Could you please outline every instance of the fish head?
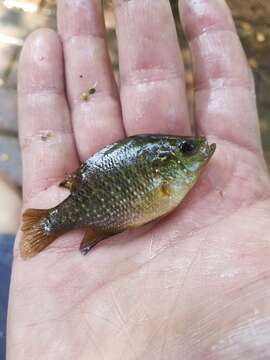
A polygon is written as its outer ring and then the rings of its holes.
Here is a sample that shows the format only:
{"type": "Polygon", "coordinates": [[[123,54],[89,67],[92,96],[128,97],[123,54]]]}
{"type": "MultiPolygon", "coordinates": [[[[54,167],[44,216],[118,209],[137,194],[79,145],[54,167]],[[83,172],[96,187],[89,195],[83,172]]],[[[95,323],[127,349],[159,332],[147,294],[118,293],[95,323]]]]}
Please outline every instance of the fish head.
{"type": "Polygon", "coordinates": [[[177,179],[181,178],[186,184],[191,184],[196,181],[202,169],[208,162],[214,153],[216,148],[216,144],[209,144],[205,137],[168,137],[164,147],[164,142],[163,147],[162,156],[158,159],[160,168],[163,169],[163,173],[165,178],[177,179]]]}
{"type": "Polygon", "coordinates": [[[184,169],[185,169],[190,173],[196,174],[200,172],[202,168],[206,165],[215,152],[216,146],[214,143],[209,145],[207,139],[204,137],[184,137],[179,139],[177,144],[178,152],[176,149],[176,155],[178,159],[178,165],[184,169]]]}

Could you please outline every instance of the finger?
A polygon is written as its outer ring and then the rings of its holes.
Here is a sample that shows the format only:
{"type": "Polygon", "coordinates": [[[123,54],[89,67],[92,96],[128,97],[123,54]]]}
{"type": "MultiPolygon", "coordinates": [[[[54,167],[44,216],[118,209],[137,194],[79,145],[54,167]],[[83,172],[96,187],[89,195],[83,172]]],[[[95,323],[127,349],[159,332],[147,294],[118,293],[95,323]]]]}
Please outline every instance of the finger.
{"type": "Polygon", "coordinates": [[[64,0],[60,0],[58,4],[58,28],[63,42],[65,62],[67,91],[70,106],[72,114],[73,127],[78,150],[81,159],[84,160],[97,149],[124,136],[121,117],[119,98],[112,70],[105,39],[104,21],[102,13],[101,0],[82,0],[76,1],[64,0]],[[96,93],[87,101],[82,101],[80,94],[96,84],[96,93]]]}
{"type": "Polygon", "coordinates": [[[61,43],[56,33],[51,30],[44,29],[35,32],[29,36],[25,43],[21,56],[19,68],[18,81],[19,126],[20,142],[22,150],[23,168],[23,180],[24,198],[28,198],[45,189],[53,183],[62,179],[65,174],[69,173],[75,169],[78,165],[78,161],[69,119],[69,113],[64,92],[63,65],[61,43]]]}
{"type": "Polygon", "coordinates": [[[213,135],[231,142],[254,149],[260,149],[259,130],[253,82],[248,63],[235,28],[231,14],[224,0],[202,0],[196,1],[180,0],[179,5],[183,26],[192,51],[195,84],[196,122],[198,131],[203,134],[213,135]]]}
{"type": "Polygon", "coordinates": [[[114,0],[117,29],[120,68],[121,90],[121,101],[124,124],[127,134],[154,132],[161,133],[187,133],[191,130],[189,125],[184,78],[184,70],[177,39],[176,31],[169,1],[165,0],[132,1],[114,0]]]}

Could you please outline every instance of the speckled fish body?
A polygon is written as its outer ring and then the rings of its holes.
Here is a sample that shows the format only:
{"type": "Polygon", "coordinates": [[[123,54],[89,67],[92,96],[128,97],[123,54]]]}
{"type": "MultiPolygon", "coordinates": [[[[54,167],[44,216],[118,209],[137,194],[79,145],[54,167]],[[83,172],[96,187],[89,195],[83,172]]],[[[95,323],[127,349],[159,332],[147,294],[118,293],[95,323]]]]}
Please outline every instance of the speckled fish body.
{"type": "Polygon", "coordinates": [[[158,135],[137,135],[120,141],[106,147],[91,157],[74,173],[66,178],[60,185],[70,189],[70,196],[56,207],[48,210],[40,210],[30,209],[25,212],[23,230],[25,236],[21,244],[21,249],[23,257],[29,257],[40,251],[61,234],[71,229],[83,227],[89,230],[81,245],[81,251],[85,253],[100,240],[118,232],[145,224],[170,212],[177,206],[196,182],[200,172],[215,151],[215,143],[209,146],[207,140],[202,137],[181,137],[158,135]],[[33,243],[29,238],[29,234],[37,240],[33,243]]]}

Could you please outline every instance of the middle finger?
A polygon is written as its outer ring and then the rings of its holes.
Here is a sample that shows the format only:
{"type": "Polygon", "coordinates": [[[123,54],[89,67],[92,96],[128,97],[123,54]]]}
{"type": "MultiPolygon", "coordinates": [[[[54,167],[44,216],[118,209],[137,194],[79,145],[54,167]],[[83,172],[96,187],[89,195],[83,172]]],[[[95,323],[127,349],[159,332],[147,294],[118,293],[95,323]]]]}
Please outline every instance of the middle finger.
{"type": "Polygon", "coordinates": [[[174,21],[169,0],[133,0],[129,1],[123,0],[114,0],[118,43],[121,87],[121,99],[123,118],[125,129],[128,135],[139,133],[159,133],[186,134],[190,133],[184,78],[184,68],[180,53],[174,21]]]}

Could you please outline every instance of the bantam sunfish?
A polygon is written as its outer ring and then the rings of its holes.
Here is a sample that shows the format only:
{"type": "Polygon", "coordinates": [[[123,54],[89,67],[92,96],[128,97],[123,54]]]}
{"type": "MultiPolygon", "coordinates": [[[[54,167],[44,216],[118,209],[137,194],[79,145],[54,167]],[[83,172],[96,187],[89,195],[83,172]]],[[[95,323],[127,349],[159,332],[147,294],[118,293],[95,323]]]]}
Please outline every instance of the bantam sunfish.
{"type": "Polygon", "coordinates": [[[79,228],[87,229],[80,246],[81,253],[85,254],[98,242],[112,235],[128,229],[140,226],[165,215],[175,209],[196,182],[202,169],[207,163],[215,151],[216,144],[209,145],[205,137],[186,137],[163,135],[149,135],[131,136],[107,146],[89,158],[72,174],[66,177],[59,185],[70,190],[70,195],[57,206],[47,210],[33,209],[27,209],[23,215],[23,223],[21,228],[23,233],[20,245],[20,250],[23,258],[31,257],[38,253],[45,248],[60,235],[72,229],[79,228]]]}

